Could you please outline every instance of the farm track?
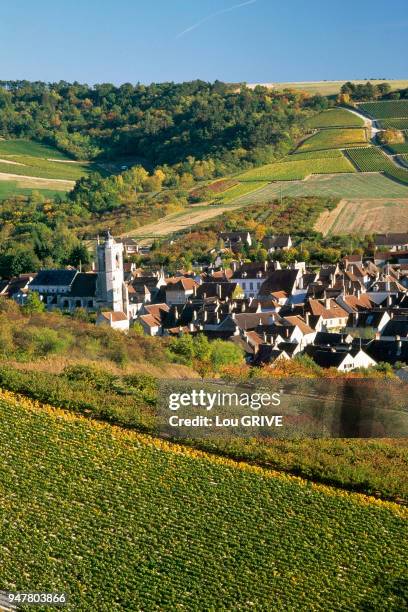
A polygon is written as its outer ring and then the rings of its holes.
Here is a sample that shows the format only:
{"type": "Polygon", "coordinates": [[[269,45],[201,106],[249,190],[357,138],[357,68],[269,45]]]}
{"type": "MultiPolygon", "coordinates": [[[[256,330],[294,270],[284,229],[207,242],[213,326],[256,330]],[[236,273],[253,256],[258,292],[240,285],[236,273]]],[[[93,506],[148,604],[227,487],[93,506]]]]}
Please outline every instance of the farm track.
{"type": "Polygon", "coordinates": [[[28,175],[24,175],[0,172],[0,181],[13,181],[19,184],[23,187],[27,186],[27,187],[54,188],[64,190],[70,190],[74,188],[75,180],[35,177],[28,175]]]}

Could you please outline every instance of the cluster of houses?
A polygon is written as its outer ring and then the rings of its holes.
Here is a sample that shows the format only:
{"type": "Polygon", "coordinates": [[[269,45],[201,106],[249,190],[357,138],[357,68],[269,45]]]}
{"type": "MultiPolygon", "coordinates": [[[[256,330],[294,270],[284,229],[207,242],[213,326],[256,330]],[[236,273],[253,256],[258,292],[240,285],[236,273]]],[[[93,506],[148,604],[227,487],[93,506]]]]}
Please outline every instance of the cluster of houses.
{"type": "MultiPolygon", "coordinates": [[[[244,351],[248,363],[255,365],[270,364],[302,354],[308,355],[321,367],[334,367],[341,371],[373,366],[379,362],[408,364],[408,234],[381,235],[376,238],[378,250],[375,257],[369,260],[353,255],[335,264],[309,268],[301,261],[282,268],[280,263],[272,259],[263,263],[235,261],[227,269],[214,265],[196,272],[180,272],[174,276],[167,276],[164,270],[145,270],[124,262],[124,252],[136,246],[117,241],[108,233],[106,239],[97,245],[96,268],[93,272],[82,272],[74,269],[48,270],[0,282],[0,293],[23,304],[30,292],[37,291],[48,310],[56,309],[71,312],[80,307],[96,314],[96,324],[126,331],[137,322],[149,336],[162,336],[205,333],[209,338],[221,338],[238,344],[244,351]]],[[[269,252],[291,247],[290,236],[274,236],[269,239],[269,252]]],[[[222,235],[222,239],[233,247],[234,242],[251,239],[248,233],[222,235]]]]}

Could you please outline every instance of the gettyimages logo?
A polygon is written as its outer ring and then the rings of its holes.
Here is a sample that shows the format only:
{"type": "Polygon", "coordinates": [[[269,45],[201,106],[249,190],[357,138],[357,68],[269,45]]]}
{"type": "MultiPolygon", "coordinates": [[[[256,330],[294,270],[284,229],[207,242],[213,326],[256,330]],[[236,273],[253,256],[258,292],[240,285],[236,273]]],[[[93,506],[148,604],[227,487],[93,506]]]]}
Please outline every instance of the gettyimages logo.
{"type": "Polygon", "coordinates": [[[237,437],[268,438],[345,438],[408,437],[408,402],[407,385],[399,382],[374,379],[335,379],[328,382],[324,379],[280,379],[273,380],[257,380],[241,383],[216,380],[200,381],[198,389],[196,380],[173,380],[161,381],[159,391],[158,414],[158,431],[165,436],[181,438],[237,437]]]}

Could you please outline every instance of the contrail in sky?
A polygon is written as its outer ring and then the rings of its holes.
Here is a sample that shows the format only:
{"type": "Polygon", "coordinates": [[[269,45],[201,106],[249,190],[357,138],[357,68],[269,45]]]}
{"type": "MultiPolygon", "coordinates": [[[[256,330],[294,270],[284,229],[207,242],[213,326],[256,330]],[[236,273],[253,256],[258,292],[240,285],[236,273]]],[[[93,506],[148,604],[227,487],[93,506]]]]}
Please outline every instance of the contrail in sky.
{"type": "Polygon", "coordinates": [[[234,10],[247,5],[254,4],[257,0],[247,0],[247,1],[240,3],[224,9],[218,11],[205,17],[196,23],[181,32],[175,38],[179,38],[183,36],[187,33],[197,28],[204,23],[217,16],[234,10]]]}

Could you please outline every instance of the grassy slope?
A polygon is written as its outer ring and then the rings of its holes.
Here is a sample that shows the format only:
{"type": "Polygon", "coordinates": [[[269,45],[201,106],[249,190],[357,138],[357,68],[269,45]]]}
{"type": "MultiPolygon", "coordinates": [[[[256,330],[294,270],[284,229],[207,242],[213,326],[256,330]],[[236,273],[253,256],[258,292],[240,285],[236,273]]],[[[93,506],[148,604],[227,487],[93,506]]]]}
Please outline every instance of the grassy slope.
{"type": "Polygon", "coordinates": [[[65,190],[65,187],[57,189],[44,189],[40,187],[42,186],[27,188],[29,187],[21,187],[20,182],[14,181],[0,181],[0,200],[4,199],[18,195],[29,196],[32,194],[33,190],[37,191],[40,190],[43,195],[51,198],[65,190]]]}
{"type": "Polygon", "coordinates": [[[24,400],[24,406],[12,399],[1,402],[2,418],[0,425],[2,460],[0,505],[3,509],[1,531],[2,561],[0,573],[3,589],[69,590],[72,609],[233,609],[340,609],[349,610],[374,609],[403,610],[402,582],[407,552],[401,509],[354,495],[339,494],[335,490],[307,486],[296,479],[275,476],[263,470],[191,453],[165,443],[63,414],[49,412],[24,400]]]}
{"type": "Polygon", "coordinates": [[[93,165],[85,162],[79,164],[75,163],[67,163],[54,161],[50,161],[38,157],[24,156],[8,156],[5,160],[18,162],[18,164],[7,163],[0,160],[0,172],[28,176],[44,178],[70,180],[76,180],[89,173],[92,169],[93,165]]]}
{"type": "Polygon", "coordinates": [[[341,108],[334,108],[322,112],[308,119],[306,123],[309,128],[345,127],[364,127],[364,120],[353,113],[341,108]]]}
{"type": "Polygon", "coordinates": [[[46,196],[52,196],[59,191],[66,191],[72,188],[74,181],[94,171],[107,175],[109,173],[97,165],[89,162],[73,162],[64,154],[54,147],[33,141],[22,139],[0,140],[0,174],[2,174],[0,182],[0,199],[16,195],[29,195],[34,189],[39,190],[46,196]],[[70,183],[60,183],[61,180],[70,181],[70,183]],[[49,179],[46,181],[38,181],[34,179],[49,179]],[[5,177],[5,174],[14,176],[5,177]]]}
{"type": "Polygon", "coordinates": [[[329,128],[318,132],[305,140],[298,149],[299,152],[319,150],[320,149],[341,148],[351,144],[361,144],[366,143],[366,130],[359,128],[347,128],[343,129],[335,128],[329,128]]]}
{"type": "Polygon", "coordinates": [[[47,159],[47,158],[58,159],[65,161],[70,160],[70,158],[59,150],[52,146],[29,140],[21,139],[16,139],[4,140],[0,139],[0,157],[3,155],[19,155],[35,157],[47,159]]]}

